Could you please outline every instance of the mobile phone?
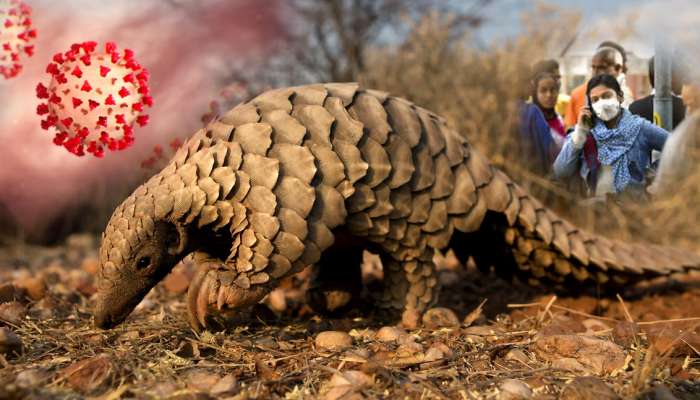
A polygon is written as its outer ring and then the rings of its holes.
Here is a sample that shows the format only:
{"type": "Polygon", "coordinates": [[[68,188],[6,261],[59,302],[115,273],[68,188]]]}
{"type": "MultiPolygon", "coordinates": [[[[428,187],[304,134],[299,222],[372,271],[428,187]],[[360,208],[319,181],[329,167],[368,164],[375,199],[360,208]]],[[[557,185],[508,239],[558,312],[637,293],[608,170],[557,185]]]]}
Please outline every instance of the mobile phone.
{"type": "Polygon", "coordinates": [[[592,109],[589,96],[585,95],[585,101],[586,107],[590,110],[591,114],[591,116],[584,116],[583,121],[583,123],[587,125],[589,129],[590,128],[593,128],[595,121],[595,114],[592,109]]]}

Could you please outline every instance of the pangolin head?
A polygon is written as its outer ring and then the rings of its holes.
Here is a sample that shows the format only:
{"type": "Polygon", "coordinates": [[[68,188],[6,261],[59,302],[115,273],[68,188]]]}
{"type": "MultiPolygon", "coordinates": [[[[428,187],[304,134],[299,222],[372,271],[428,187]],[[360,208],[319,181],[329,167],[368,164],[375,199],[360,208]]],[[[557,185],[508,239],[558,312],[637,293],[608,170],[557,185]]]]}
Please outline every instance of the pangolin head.
{"type": "Polygon", "coordinates": [[[120,206],[112,216],[103,234],[99,255],[100,265],[96,306],[94,312],[96,326],[105,329],[111,328],[123,322],[149,291],[170,272],[174,265],[186,255],[187,237],[185,228],[167,221],[154,221],[148,216],[143,215],[126,218],[120,206]]]}

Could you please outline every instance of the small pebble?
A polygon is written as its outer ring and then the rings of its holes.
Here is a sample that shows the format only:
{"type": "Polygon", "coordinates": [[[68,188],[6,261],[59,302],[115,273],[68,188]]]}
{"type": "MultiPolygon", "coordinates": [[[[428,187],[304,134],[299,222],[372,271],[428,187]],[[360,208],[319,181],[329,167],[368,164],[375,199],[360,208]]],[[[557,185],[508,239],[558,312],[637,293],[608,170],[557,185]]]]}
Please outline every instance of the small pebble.
{"type": "Polygon", "coordinates": [[[368,375],[361,371],[348,370],[346,371],[342,371],[342,374],[334,374],[330,380],[325,385],[321,392],[326,392],[324,399],[327,400],[350,399],[356,391],[366,387],[370,387],[373,383],[373,379],[368,375]]]}
{"type": "Polygon", "coordinates": [[[436,307],[425,312],[422,318],[423,324],[427,329],[437,329],[447,327],[460,327],[460,322],[455,313],[450,309],[442,307],[436,307]]]}
{"type": "Polygon", "coordinates": [[[228,374],[219,380],[211,389],[210,394],[214,396],[222,396],[231,395],[235,394],[237,386],[237,381],[234,375],[228,374]]]}
{"type": "Polygon", "coordinates": [[[404,330],[397,327],[391,326],[385,326],[380,328],[376,335],[376,340],[383,342],[390,342],[398,340],[401,336],[407,334],[404,330]]]}
{"type": "Polygon", "coordinates": [[[16,325],[20,324],[24,318],[27,312],[26,308],[21,303],[14,301],[6,303],[0,304],[0,325],[4,321],[16,325]]]}
{"type": "Polygon", "coordinates": [[[513,379],[504,379],[499,386],[500,392],[498,398],[500,400],[513,400],[530,399],[532,396],[532,391],[528,385],[524,382],[519,380],[513,379]]]}
{"type": "Polygon", "coordinates": [[[348,333],[339,331],[325,331],[318,334],[315,340],[316,347],[320,349],[328,350],[333,351],[341,350],[352,346],[352,337],[348,333]]]}
{"type": "Polygon", "coordinates": [[[605,383],[599,378],[587,376],[588,377],[577,377],[571,380],[563,389],[559,398],[561,400],[617,400],[621,398],[605,383]]]}
{"type": "Polygon", "coordinates": [[[12,355],[21,353],[22,346],[22,342],[20,337],[6,327],[0,327],[0,354],[12,355]]]}
{"type": "Polygon", "coordinates": [[[37,301],[45,297],[47,290],[46,284],[42,278],[30,277],[31,278],[24,279],[18,282],[17,286],[25,289],[28,295],[32,300],[37,301]]]}

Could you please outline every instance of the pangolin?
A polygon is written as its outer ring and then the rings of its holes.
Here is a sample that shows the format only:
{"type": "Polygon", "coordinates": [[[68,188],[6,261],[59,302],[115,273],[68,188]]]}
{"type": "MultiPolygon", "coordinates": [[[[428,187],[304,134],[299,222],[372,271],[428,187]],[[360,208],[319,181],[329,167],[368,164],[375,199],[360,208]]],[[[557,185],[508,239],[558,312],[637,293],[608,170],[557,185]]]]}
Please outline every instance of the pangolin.
{"type": "Polygon", "coordinates": [[[166,276],[177,262],[192,252],[200,266],[187,292],[188,321],[196,331],[207,326],[206,316],[214,310],[231,310],[257,303],[283,278],[311,265],[322,270],[352,268],[365,246],[381,255],[384,273],[384,290],[377,295],[377,305],[399,315],[406,326],[416,326],[422,312],[435,303],[439,290],[433,259],[435,251],[452,247],[462,260],[471,255],[479,266],[515,274],[535,284],[623,283],[632,279],[673,273],[700,267],[700,256],[681,249],[611,240],[581,230],[549,210],[491,164],[439,116],[408,101],[350,83],[328,83],[272,90],[236,107],[194,134],[177,152],[166,167],[140,186],[114,211],[102,236],[95,324],[106,329],[121,323],[154,285],[166,276]]]}

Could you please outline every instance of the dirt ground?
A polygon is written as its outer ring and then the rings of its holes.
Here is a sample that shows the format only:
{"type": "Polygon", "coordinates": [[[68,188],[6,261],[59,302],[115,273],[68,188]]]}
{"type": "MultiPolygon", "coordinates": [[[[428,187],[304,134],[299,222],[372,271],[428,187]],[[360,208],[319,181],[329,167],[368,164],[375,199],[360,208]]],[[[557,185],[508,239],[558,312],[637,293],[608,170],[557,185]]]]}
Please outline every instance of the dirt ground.
{"type": "MultiPolygon", "coordinates": [[[[0,399],[102,398],[241,399],[359,399],[363,398],[456,399],[613,399],[617,398],[682,399],[700,398],[700,337],[696,332],[700,322],[700,288],[693,278],[659,282],[645,288],[626,288],[619,298],[590,295],[571,297],[504,281],[458,265],[449,257],[439,261],[443,289],[440,303],[426,315],[422,328],[408,332],[379,317],[367,303],[336,319],[316,315],[304,302],[305,273],[286,282],[251,313],[226,332],[196,334],[187,326],[184,298],[193,265],[184,262],[141,303],[125,323],[107,332],[91,327],[91,297],[95,291],[97,238],[78,235],[69,237],[65,245],[47,249],[14,244],[0,249],[0,399]]],[[[364,269],[369,276],[373,270],[371,258],[364,269]]]]}

